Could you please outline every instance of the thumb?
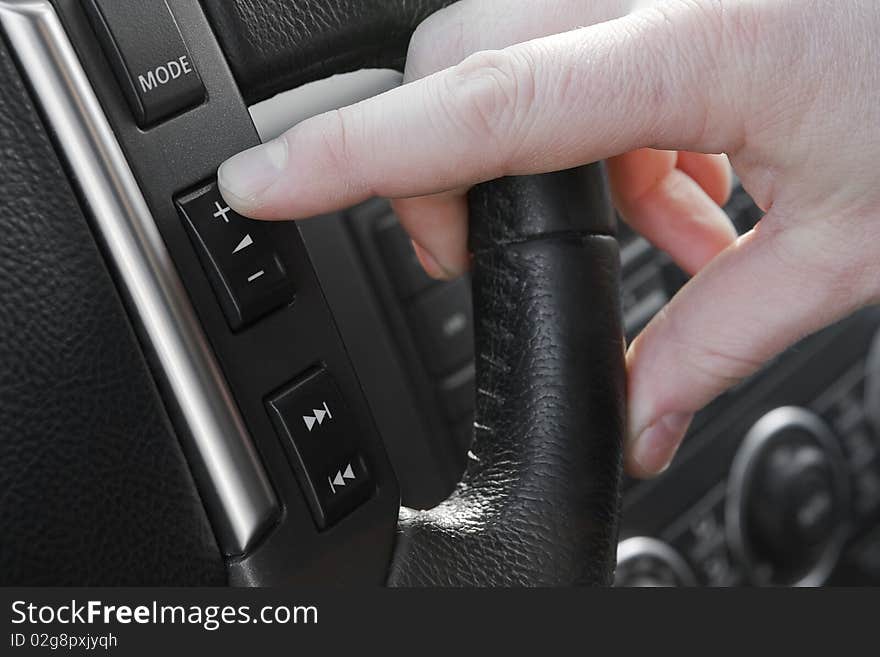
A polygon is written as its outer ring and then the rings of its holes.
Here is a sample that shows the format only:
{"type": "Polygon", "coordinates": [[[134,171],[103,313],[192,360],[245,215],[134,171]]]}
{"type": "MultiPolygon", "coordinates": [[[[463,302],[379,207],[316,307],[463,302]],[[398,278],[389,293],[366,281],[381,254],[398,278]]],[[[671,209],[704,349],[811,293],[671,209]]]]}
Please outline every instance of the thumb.
{"type": "Polygon", "coordinates": [[[840,245],[849,238],[828,234],[836,226],[824,215],[815,221],[801,215],[796,226],[781,221],[775,208],[753,231],[743,236],[692,279],[632,344],[626,357],[629,373],[629,436],[626,448],[627,471],[636,476],[652,476],[664,470],[672,458],[694,413],[722,392],[759,369],[767,361],[803,337],[846,316],[871,300],[875,284],[867,268],[859,264],[859,245],[840,245]]]}

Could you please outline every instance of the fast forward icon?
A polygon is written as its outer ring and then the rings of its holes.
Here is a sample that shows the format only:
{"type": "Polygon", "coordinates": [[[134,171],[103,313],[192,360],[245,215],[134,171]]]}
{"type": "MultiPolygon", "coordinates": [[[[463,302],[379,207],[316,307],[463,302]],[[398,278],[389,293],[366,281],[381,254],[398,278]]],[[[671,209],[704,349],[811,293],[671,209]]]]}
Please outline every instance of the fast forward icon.
{"type": "Polygon", "coordinates": [[[306,415],[302,416],[303,419],[308,431],[311,432],[316,423],[319,427],[324,421],[325,419],[332,419],[332,415],[325,400],[322,409],[312,409],[313,415],[306,415]]]}

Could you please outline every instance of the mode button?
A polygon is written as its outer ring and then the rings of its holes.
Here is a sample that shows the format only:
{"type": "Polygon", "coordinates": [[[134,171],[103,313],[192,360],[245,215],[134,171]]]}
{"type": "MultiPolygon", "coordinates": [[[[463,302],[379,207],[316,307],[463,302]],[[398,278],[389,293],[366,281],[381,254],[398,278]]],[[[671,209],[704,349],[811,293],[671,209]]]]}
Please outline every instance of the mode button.
{"type": "Polygon", "coordinates": [[[120,85],[140,126],[145,127],[192,107],[204,99],[205,89],[181,34],[174,16],[165,0],[87,0],[84,4],[120,85]]]}

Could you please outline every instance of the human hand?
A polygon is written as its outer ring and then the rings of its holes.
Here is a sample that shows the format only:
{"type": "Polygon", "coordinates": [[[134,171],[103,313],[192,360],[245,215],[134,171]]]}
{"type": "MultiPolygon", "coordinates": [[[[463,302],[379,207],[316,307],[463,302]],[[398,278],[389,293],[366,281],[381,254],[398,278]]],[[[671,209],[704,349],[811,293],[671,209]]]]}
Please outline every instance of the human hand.
{"type": "Polygon", "coordinates": [[[879,298],[880,288],[875,242],[880,235],[880,187],[875,166],[880,150],[880,75],[875,35],[880,29],[880,6],[873,0],[828,3],[817,0],[666,0],[661,2],[562,0],[465,0],[431,17],[413,37],[404,87],[359,104],[307,120],[271,142],[235,157],[220,168],[220,187],[228,203],[242,214],[266,219],[301,218],[351,205],[374,195],[391,197],[428,271],[437,276],[457,275],[468,266],[465,191],[470,185],[502,176],[547,172],[607,158],[615,201],[625,220],[695,276],[639,336],[628,351],[630,407],[627,467],[631,474],[648,477],[666,467],[697,409],[798,339],[879,298]],[[721,153],[727,153],[745,188],[767,213],[755,230],[738,239],[721,208],[730,186],[727,165],[721,153]]]}

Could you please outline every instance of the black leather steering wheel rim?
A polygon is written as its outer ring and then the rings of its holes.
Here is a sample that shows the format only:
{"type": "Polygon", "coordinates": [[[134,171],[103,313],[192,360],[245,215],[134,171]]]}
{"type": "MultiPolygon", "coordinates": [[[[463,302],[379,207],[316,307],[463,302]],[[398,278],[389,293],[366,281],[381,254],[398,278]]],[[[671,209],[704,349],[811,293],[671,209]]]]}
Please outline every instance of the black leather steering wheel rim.
{"type": "MultiPolygon", "coordinates": [[[[487,183],[473,191],[470,196],[476,341],[477,397],[474,442],[464,479],[448,501],[428,512],[401,511],[397,544],[387,580],[390,585],[522,585],[610,584],[615,560],[625,391],[617,245],[613,237],[614,223],[601,164],[570,171],[487,183]]],[[[282,90],[339,73],[370,67],[401,68],[411,33],[430,13],[452,3],[442,0],[202,0],[245,99],[254,103],[282,90]]]]}

